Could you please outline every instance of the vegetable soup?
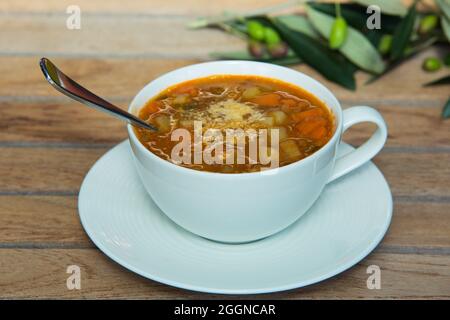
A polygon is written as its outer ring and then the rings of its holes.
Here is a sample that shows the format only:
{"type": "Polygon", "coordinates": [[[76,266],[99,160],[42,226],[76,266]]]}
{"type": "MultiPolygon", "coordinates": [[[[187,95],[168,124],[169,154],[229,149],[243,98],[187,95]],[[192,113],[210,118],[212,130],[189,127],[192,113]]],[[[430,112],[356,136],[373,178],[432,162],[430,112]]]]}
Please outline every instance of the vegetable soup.
{"type": "Polygon", "coordinates": [[[236,75],[214,75],[177,84],[168,88],[147,102],[140,110],[138,116],[142,119],[158,128],[157,132],[138,128],[134,129],[138,138],[145,147],[159,157],[185,167],[197,170],[222,173],[243,173],[259,171],[266,166],[258,159],[249,158],[252,139],[262,138],[259,132],[267,132],[268,154],[276,152],[279,166],[284,166],[300,160],[314,153],[329,141],[335,130],[334,117],[328,107],[319,99],[300,87],[278,80],[258,76],[236,75]],[[200,140],[193,141],[188,154],[183,150],[184,159],[190,160],[182,162],[174,160],[173,151],[180,142],[178,138],[173,139],[177,129],[184,129],[193,137],[213,129],[226,136],[231,129],[258,134],[245,134],[244,140],[250,143],[242,145],[237,142],[239,136],[235,136],[230,139],[221,138],[213,141],[224,142],[223,153],[218,154],[215,148],[215,156],[223,157],[223,163],[207,161],[197,162],[193,159],[211,145],[211,135],[203,135],[200,140]],[[243,155],[245,159],[236,160],[239,154],[243,155]],[[274,136],[278,139],[275,150],[274,136]],[[277,135],[270,135],[276,129],[277,135]],[[230,161],[230,152],[234,161],[230,161]]]}

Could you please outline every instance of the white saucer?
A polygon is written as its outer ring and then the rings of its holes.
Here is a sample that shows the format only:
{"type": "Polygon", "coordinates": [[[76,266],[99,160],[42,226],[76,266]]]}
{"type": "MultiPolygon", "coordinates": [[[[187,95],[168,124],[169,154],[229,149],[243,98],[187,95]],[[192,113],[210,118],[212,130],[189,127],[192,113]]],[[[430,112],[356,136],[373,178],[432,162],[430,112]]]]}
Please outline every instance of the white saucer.
{"type": "MultiPolygon", "coordinates": [[[[274,292],[306,286],[327,279],[353,266],[373,250],[382,239],[390,224],[392,212],[392,199],[389,187],[383,176],[373,163],[368,163],[361,168],[327,186],[311,210],[290,227],[271,237],[259,241],[239,245],[216,243],[197,236],[176,225],[160,211],[145,191],[134,168],[129,144],[126,140],[108,152],[91,168],[82,185],[79,196],[79,210],[81,221],[88,235],[100,250],[121,265],[145,277],[173,286],[202,292],[232,294],[248,294],[274,292]]],[[[344,153],[352,149],[344,144],[340,149],[344,153]]]]}

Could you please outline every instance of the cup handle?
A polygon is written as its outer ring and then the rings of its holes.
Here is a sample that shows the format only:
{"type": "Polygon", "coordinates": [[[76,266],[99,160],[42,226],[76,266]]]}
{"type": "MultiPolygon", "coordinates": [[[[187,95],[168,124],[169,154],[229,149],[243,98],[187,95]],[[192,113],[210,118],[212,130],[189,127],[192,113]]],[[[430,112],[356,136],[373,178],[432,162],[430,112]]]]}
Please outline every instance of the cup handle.
{"type": "Polygon", "coordinates": [[[387,127],[385,122],[380,113],[373,108],[365,106],[355,106],[343,111],[343,130],[342,134],[350,127],[355,124],[363,122],[370,122],[375,123],[378,127],[377,131],[363,144],[356,149],[336,160],[333,172],[327,183],[328,183],[342,176],[359,167],[371,159],[381,150],[385,143],[387,138],[387,127]]]}

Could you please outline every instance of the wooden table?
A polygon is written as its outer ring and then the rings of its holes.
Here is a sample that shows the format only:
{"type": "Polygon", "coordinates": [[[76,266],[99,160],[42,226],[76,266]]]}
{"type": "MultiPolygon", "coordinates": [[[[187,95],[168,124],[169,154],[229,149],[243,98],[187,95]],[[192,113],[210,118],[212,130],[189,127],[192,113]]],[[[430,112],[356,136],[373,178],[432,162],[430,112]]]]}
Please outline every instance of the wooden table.
{"type": "MultiPolygon", "coordinates": [[[[2,0],[0,4],[0,272],[0,298],[201,298],[224,297],[197,293],[174,288],[137,276],[113,262],[94,246],[81,227],[77,210],[77,195],[84,176],[97,159],[110,148],[126,138],[126,131],[122,123],[78,104],[59,94],[46,83],[38,67],[38,58],[47,56],[80,82],[113,102],[125,107],[137,91],[153,78],[173,69],[208,59],[208,52],[215,50],[232,50],[244,47],[241,41],[214,30],[187,31],[184,24],[200,15],[218,14],[224,9],[239,8],[243,10],[278,2],[274,0],[219,1],[197,0],[194,5],[189,1],[144,0],[123,2],[118,0],[76,0],[82,11],[81,30],[67,30],[66,25],[66,7],[73,1],[17,0],[2,0]],[[80,265],[82,276],[82,290],[67,290],[67,265],[80,265]]],[[[422,73],[420,66],[423,57],[433,52],[427,52],[399,68],[381,80],[369,86],[362,85],[367,75],[358,74],[359,91],[351,92],[329,83],[305,65],[296,68],[324,81],[335,93],[345,106],[365,104],[375,107],[384,115],[389,127],[389,137],[386,147],[374,160],[389,181],[394,197],[394,217],[389,232],[377,249],[364,260],[349,270],[331,279],[309,287],[276,294],[257,296],[264,298],[450,298],[450,121],[440,120],[441,109],[449,94],[449,87],[422,88],[420,84],[439,75],[422,73]],[[366,285],[368,265],[377,265],[381,268],[382,286],[380,290],[368,290],[366,285]]],[[[346,140],[355,145],[365,140],[373,130],[371,126],[359,125],[346,135],[346,140]]]]}

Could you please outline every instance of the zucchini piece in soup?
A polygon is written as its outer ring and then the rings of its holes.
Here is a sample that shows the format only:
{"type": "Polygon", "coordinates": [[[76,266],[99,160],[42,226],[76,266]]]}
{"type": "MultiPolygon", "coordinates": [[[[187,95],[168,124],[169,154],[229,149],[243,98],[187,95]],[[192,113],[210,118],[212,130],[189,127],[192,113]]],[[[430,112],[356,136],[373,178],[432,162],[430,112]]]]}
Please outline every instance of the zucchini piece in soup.
{"type": "Polygon", "coordinates": [[[171,128],[170,119],[171,118],[167,115],[163,115],[165,114],[161,115],[157,115],[154,119],[154,121],[157,127],[159,132],[164,133],[169,132],[171,128]]]}

